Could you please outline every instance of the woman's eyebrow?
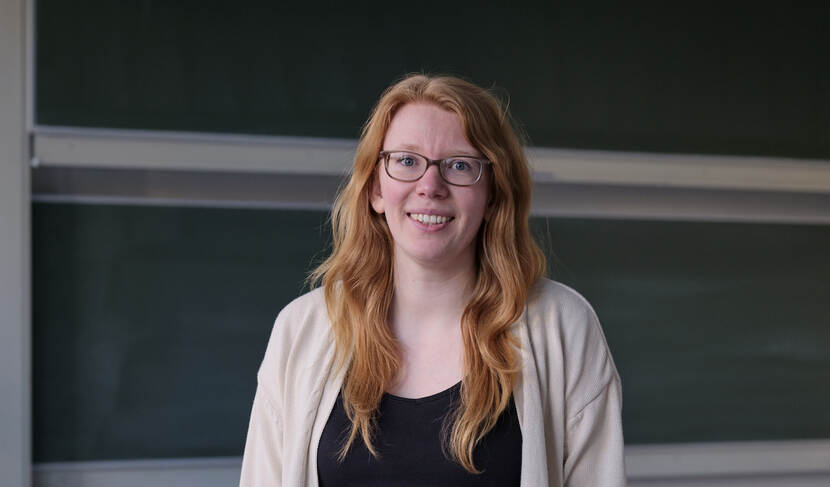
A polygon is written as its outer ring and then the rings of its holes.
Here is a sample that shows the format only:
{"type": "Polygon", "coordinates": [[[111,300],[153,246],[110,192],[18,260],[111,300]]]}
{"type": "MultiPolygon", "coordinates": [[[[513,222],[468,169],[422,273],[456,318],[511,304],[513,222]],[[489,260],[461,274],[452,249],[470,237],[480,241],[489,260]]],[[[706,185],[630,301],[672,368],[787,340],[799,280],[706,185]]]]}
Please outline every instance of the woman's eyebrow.
{"type": "MultiPolygon", "coordinates": [[[[455,150],[449,151],[446,157],[459,156],[478,158],[483,157],[475,153],[477,152],[464,149],[462,150],[455,150]]],[[[421,154],[421,149],[419,146],[412,144],[401,144],[399,148],[411,151],[421,154]]]]}
{"type": "Polygon", "coordinates": [[[400,146],[402,149],[411,150],[409,151],[417,152],[421,150],[419,146],[411,144],[403,144],[400,146]]]}

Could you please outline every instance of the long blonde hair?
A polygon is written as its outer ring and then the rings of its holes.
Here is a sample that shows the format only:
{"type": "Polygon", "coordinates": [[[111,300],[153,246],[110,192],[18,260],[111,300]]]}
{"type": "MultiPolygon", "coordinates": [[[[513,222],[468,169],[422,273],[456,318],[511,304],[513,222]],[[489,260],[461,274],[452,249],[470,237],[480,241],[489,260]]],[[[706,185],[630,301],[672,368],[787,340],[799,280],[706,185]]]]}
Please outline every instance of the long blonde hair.
{"type": "Polygon", "coordinates": [[[385,133],[396,111],[406,103],[430,102],[457,115],[471,144],[491,161],[490,202],[477,239],[476,274],[471,298],[462,315],[461,323],[464,351],[464,370],[459,405],[446,420],[444,444],[452,458],[473,474],[478,472],[472,461],[474,448],[487,432],[491,430],[509,402],[520,366],[516,342],[508,328],[521,317],[531,285],[546,271],[545,256],[533,240],[528,226],[531,180],[522,144],[514,129],[507,110],[491,92],[456,77],[411,75],[392,85],[383,93],[362,131],[349,181],[336,198],[332,211],[333,250],[330,256],[310,275],[313,282],[321,282],[334,335],[339,365],[347,367],[342,392],[344,408],[352,423],[349,436],[339,453],[342,460],[358,435],[373,455],[378,456],[372,442],[376,411],[386,388],[393,382],[402,362],[399,346],[387,322],[393,294],[393,241],[384,216],[373,212],[369,198],[385,133]]]}

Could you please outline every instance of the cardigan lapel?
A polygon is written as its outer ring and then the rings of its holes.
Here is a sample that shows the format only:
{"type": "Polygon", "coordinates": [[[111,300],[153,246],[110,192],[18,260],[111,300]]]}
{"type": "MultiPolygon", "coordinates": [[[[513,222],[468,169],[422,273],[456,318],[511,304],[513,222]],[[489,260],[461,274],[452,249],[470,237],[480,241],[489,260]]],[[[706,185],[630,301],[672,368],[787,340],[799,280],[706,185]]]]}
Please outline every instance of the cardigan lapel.
{"type": "Polygon", "coordinates": [[[317,471],[317,452],[321,436],[335,403],[344,380],[350,357],[339,367],[335,367],[335,348],[333,339],[330,335],[329,345],[319,364],[326,372],[315,389],[315,396],[310,399],[310,403],[317,406],[308,411],[309,417],[308,423],[309,433],[309,442],[305,462],[306,469],[305,486],[310,487],[319,487],[319,482],[317,471]]]}

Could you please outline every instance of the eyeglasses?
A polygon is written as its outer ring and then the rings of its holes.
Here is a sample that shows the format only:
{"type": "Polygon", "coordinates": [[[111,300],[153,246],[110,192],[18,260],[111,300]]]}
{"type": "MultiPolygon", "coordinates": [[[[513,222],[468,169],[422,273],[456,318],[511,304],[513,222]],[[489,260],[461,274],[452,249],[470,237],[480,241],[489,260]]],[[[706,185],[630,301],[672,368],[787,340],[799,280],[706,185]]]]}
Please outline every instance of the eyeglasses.
{"type": "Polygon", "coordinates": [[[386,172],[389,177],[396,180],[406,182],[412,182],[420,179],[431,165],[437,165],[442,179],[448,184],[458,186],[469,186],[478,182],[481,176],[484,165],[492,163],[486,159],[467,156],[454,156],[443,159],[432,160],[411,151],[380,151],[379,156],[383,159],[386,172]]]}

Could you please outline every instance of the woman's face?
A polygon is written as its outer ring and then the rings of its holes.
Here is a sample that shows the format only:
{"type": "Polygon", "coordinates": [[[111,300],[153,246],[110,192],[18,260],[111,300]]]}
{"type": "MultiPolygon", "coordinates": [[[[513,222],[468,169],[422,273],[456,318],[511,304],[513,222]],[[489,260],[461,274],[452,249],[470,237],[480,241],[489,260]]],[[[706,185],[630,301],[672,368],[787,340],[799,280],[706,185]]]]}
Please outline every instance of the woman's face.
{"type": "MultiPolygon", "coordinates": [[[[454,267],[467,265],[474,260],[477,233],[482,223],[488,199],[489,171],[485,168],[478,182],[470,186],[453,186],[443,180],[436,165],[431,165],[421,179],[413,182],[402,182],[389,177],[380,160],[371,197],[371,204],[375,211],[384,214],[394,241],[396,260],[406,259],[418,265],[449,270],[454,267]],[[434,216],[438,223],[425,223],[425,215],[434,216]]],[[[483,157],[466,138],[459,117],[453,113],[429,103],[410,103],[399,108],[390,123],[383,144],[384,151],[412,151],[431,159],[440,159],[459,155],[483,157]]]]}

